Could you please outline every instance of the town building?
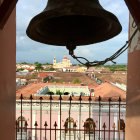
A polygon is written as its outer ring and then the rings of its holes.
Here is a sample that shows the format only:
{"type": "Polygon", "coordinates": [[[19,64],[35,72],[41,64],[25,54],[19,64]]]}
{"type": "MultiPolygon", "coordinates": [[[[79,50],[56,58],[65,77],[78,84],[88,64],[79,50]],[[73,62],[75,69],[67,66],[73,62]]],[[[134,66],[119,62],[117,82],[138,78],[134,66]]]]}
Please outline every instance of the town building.
{"type": "Polygon", "coordinates": [[[35,69],[35,65],[27,64],[23,64],[17,63],[16,66],[17,69],[27,69],[34,70],[35,69]]]}
{"type": "Polygon", "coordinates": [[[65,67],[70,67],[72,65],[70,61],[70,58],[67,58],[65,55],[62,60],[62,62],[57,63],[56,58],[54,56],[53,63],[53,68],[56,68],[61,69],[65,67]]]}
{"type": "Polygon", "coordinates": [[[80,95],[84,96],[88,96],[92,95],[93,97],[94,93],[94,87],[92,86],[84,86],[80,84],[63,83],[33,83],[29,85],[28,85],[25,87],[21,89],[20,89],[16,92],[18,96],[19,95],[21,94],[21,93],[25,95],[25,96],[29,94],[31,94],[37,96],[46,95],[46,96],[51,94],[52,95],[60,95],[58,94],[73,96],[80,96],[80,95]]]}
{"type": "Polygon", "coordinates": [[[64,67],[62,70],[62,72],[74,72],[85,73],[87,69],[86,67],[72,66],[70,67],[64,67]]]}

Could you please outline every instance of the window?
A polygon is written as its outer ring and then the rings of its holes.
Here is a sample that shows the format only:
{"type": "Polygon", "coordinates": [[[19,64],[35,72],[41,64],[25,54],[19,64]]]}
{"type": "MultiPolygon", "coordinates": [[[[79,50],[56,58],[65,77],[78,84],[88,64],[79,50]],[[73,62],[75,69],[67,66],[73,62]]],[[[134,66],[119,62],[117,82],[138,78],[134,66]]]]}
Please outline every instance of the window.
{"type": "Polygon", "coordinates": [[[123,119],[121,119],[120,118],[119,123],[118,127],[119,126],[118,128],[120,132],[123,132],[125,129],[125,123],[123,119]]]}
{"type": "Polygon", "coordinates": [[[74,122],[73,118],[69,117],[71,118],[67,118],[65,122],[65,126],[64,124],[65,128],[65,133],[73,134],[74,126],[74,122]]]}
{"type": "Polygon", "coordinates": [[[89,118],[88,118],[84,124],[85,135],[86,134],[90,134],[88,133],[93,134],[94,132],[94,123],[93,119],[89,118]]]}
{"type": "Polygon", "coordinates": [[[17,120],[17,128],[18,132],[22,132],[20,131],[25,132],[27,131],[26,126],[27,128],[27,122],[24,117],[19,117],[17,120]]]}

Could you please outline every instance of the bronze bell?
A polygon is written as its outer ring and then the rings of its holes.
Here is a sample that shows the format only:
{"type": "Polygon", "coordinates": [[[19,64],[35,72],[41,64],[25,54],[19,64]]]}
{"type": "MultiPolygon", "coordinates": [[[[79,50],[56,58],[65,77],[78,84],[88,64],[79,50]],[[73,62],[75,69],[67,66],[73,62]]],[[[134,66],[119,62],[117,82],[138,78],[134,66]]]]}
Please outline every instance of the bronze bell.
{"type": "Polygon", "coordinates": [[[107,40],[115,36],[121,32],[122,28],[116,16],[102,8],[98,0],[48,0],[48,3],[46,7],[43,12],[34,17],[31,21],[27,29],[27,35],[32,39],[39,42],[52,45],[65,46],[67,46],[67,44],[71,44],[76,46],[85,45],[96,43],[107,40]]]}

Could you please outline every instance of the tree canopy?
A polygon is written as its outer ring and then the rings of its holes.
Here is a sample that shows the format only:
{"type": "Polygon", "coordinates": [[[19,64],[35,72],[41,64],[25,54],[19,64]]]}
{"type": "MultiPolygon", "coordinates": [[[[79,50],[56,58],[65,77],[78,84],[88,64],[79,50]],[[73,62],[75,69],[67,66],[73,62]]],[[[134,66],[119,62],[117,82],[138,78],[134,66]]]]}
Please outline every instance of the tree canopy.
{"type": "Polygon", "coordinates": [[[38,70],[38,71],[43,70],[42,64],[40,63],[36,63],[36,65],[35,69],[38,70]]]}

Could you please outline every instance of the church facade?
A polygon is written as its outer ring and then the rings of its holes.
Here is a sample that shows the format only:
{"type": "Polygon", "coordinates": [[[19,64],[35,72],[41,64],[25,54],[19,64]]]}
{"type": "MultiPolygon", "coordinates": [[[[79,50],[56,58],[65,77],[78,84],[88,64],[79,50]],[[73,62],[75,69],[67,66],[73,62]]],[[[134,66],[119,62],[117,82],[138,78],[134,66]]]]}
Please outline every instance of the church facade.
{"type": "Polygon", "coordinates": [[[67,58],[65,55],[62,60],[63,61],[58,63],[57,64],[56,59],[54,56],[53,63],[53,68],[61,68],[70,67],[72,65],[70,61],[70,58],[67,58]]]}

